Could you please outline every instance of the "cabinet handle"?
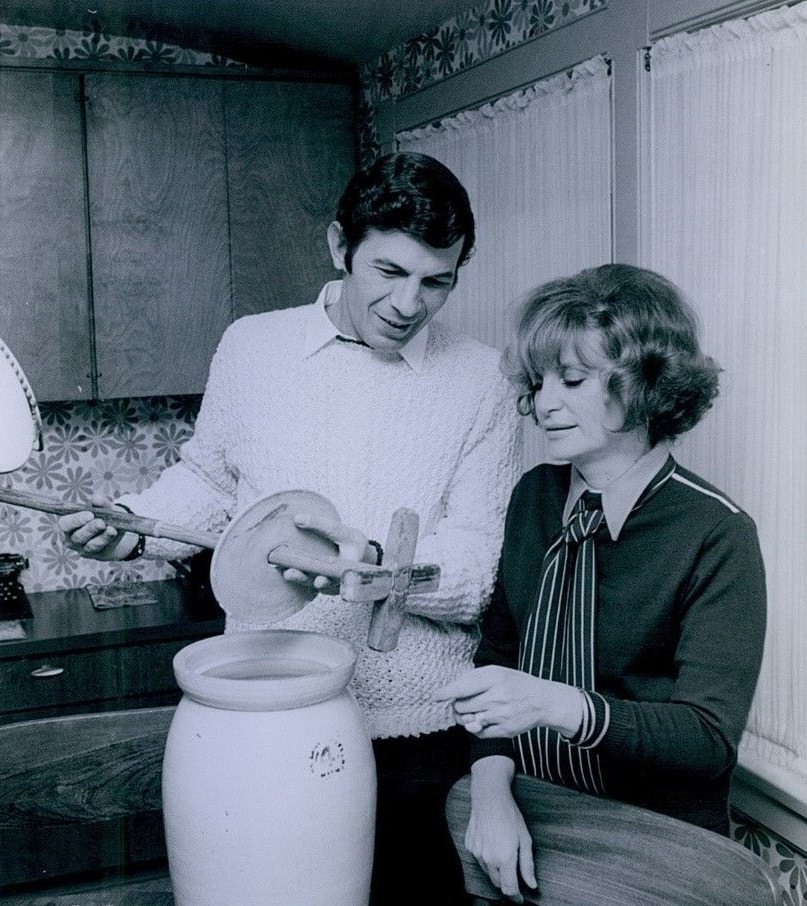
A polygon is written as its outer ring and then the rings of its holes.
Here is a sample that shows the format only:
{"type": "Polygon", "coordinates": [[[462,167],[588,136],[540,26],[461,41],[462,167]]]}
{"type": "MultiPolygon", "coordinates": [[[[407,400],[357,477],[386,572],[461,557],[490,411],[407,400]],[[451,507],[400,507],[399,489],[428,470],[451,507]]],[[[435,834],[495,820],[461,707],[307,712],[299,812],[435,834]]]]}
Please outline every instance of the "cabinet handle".
{"type": "Polygon", "coordinates": [[[64,673],[64,668],[48,665],[43,665],[31,671],[31,676],[37,678],[44,678],[57,676],[64,673]]]}

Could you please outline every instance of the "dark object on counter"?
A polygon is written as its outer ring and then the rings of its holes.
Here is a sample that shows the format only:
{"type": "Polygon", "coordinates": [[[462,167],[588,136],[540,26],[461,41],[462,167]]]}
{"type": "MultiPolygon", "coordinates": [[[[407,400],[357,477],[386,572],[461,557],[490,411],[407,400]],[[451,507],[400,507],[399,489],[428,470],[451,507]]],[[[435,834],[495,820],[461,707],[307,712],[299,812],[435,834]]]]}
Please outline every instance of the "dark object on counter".
{"type": "Polygon", "coordinates": [[[28,561],[23,555],[11,553],[0,553],[0,619],[8,620],[15,619],[28,619],[34,617],[24,589],[18,579],[19,574],[29,566],[28,561]]]}
{"type": "Polygon", "coordinates": [[[159,600],[149,585],[143,582],[121,582],[106,586],[87,586],[86,589],[94,610],[107,610],[127,606],[150,605],[159,605],[159,600]]]}

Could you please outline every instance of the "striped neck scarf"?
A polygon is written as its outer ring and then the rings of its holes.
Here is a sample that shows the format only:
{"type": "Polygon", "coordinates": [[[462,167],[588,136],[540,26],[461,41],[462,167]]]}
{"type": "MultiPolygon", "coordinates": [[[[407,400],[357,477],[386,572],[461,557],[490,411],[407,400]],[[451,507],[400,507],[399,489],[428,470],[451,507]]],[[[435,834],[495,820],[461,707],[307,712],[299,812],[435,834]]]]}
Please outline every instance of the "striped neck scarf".
{"type": "MultiPolygon", "coordinates": [[[[519,653],[519,669],[540,677],[570,684],[586,691],[586,699],[590,703],[596,680],[596,560],[595,535],[606,526],[600,495],[587,490],[578,502],[569,519],[546,553],[534,608],[528,620],[519,653]]],[[[588,729],[585,721],[579,735],[587,740],[578,747],[555,731],[539,726],[517,737],[515,746],[522,772],[598,795],[605,791],[605,782],[599,757],[594,750],[604,733],[588,715],[588,729]],[[593,728],[593,739],[588,731],[593,728]]],[[[675,474],[675,462],[670,458],[630,511],[629,517],[643,506],[675,474]]]]}
{"type": "MultiPolygon", "coordinates": [[[[535,606],[529,618],[519,654],[519,669],[543,678],[566,683],[582,689],[594,690],[595,678],[596,563],[595,550],[595,535],[605,524],[600,495],[587,491],[580,500],[568,521],[545,555],[535,606]]],[[[560,733],[546,727],[537,727],[519,736],[515,747],[521,758],[523,771],[546,780],[597,794],[604,793],[604,781],[598,756],[595,752],[571,745],[560,733]]]]}

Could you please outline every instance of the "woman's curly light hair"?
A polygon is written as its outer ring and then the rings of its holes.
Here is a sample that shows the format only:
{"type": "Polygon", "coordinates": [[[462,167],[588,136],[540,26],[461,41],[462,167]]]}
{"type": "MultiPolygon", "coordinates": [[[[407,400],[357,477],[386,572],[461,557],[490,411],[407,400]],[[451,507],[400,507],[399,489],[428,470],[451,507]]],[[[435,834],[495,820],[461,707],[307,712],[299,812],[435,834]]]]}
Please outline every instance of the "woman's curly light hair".
{"type": "Polygon", "coordinates": [[[518,390],[518,411],[523,415],[534,415],[534,391],[546,369],[557,369],[565,346],[570,342],[583,363],[587,364],[584,337],[592,330],[600,336],[603,352],[611,366],[603,378],[607,391],[622,403],[625,413],[624,432],[644,427],[652,447],[662,440],[671,440],[696,426],[718,395],[719,366],[699,349],[697,316],[672,282],[653,271],[625,264],[609,264],[581,271],[572,277],[550,281],[530,293],[520,313],[516,340],[503,352],[502,369],[518,390]]]}

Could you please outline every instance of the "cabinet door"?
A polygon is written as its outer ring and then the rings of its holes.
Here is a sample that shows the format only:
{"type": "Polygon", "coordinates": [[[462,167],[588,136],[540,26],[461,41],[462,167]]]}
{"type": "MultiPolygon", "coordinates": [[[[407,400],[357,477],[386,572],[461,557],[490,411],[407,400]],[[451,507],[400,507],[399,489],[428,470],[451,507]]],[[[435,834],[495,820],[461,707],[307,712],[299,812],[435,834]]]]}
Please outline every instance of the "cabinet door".
{"type": "Polygon", "coordinates": [[[24,369],[39,400],[88,398],[91,394],[90,364],[91,358],[89,318],[87,300],[87,254],[81,118],[78,76],[62,73],[0,70],[0,334],[24,369]]]}
{"type": "Polygon", "coordinates": [[[98,394],[100,398],[198,393],[204,389],[209,363],[222,332],[232,318],[230,286],[222,83],[218,80],[130,75],[99,74],[86,76],[87,146],[98,394]]]}
{"type": "Polygon", "coordinates": [[[352,91],[347,85],[279,82],[229,83],[225,86],[234,316],[314,302],[322,283],[337,276],[331,264],[326,239],[327,226],[333,218],[338,199],[355,167],[352,91]]]}

